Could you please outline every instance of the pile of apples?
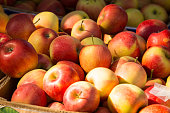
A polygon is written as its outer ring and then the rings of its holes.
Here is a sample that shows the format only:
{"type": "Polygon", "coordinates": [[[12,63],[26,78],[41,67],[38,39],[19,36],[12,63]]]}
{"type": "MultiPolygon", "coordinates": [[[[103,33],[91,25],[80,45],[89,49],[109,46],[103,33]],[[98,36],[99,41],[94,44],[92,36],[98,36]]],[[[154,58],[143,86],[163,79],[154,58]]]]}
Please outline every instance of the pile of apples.
{"type": "Polygon", "coordinates": [[[70,12],[60,20],[56,14],[47,11],[43,11],[35,15],[24,13],[16,14],[10,17],[2,11],[0,13],[0,22],[4,22],[0,27],[0,70],[5,74],[11,77],[19,79],[17,86],[17,88],[12,95],[11,101],[47,107],[58,110],[81,112],[108,113],[139,113],[170,113],[170,31],[166,23],[157,19],[149,19],[142,22],[138,25],[135,32],[129,31],[126,28],[128,20],[127,12],[121,7],[115,4],[107,4],[100,12],[96,21],[90,18],[86,12],[78,10],[70,12]]]}

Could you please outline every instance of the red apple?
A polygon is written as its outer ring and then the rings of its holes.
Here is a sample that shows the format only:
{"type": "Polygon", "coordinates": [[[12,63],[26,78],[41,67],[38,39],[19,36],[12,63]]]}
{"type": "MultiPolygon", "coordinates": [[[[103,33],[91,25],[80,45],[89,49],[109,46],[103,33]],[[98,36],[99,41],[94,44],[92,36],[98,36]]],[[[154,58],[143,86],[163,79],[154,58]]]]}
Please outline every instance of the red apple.
{"type": "Polygon", "coordinates": [[[52,41],[50,45],[50,57],[54,65],[55,64],[59,61],[64,60],[65,60],[74,61],[72,62],[78,63],[79,59],[78,58],[78,52],[81,48],[81,44],[79,40],[75,38],[68,35],[61,35],[63,36],[59,36],[52,41]]]}
{"type": "Polygon", "coordinates": [[[126,11],[122,8],[119,6],[115,4],[108,4],[110,5],[106,5],[101,11],[99,15],[97,20],[97,24],[101,27],[102,33],[107,34],[111,34],[113,35],[119,32],[124,30],[125,26],[126,26],[128,21],[128,17],[126,11]]]}
{"type": "Polygon", "coordinates": [[[109,43],[108,45],[108,49],[109,49],[112,55],[113,59],[115,59],[119,58],[123,56],[128,56],[135,57],[133,58],[139,57],[141,56],[140,49],[136,35],[135,35],[132,33],[128,31],[123,31],[115,35],[109,43]]]}
{"type": "Polygon", "coordinates": [[[57,62],[57,64],[65,64],[70,66],[75,69],[79,76],[80,80],[83,80],[81,81],[85,80],[85,74],[83,69],[81,68],[83,67],[79,67],[81,66],[71,61],[68,61],[64,60],[62,61],[57,62]]]}
{"type": "Polygon", "coordinates": [[[15,3],[14,7],[17,8],[21,9],[22,10],[31,11],[35,11],[36,5],[36,3],[32,1],[20,1],[16,3],[15,3]]]}
{"type": "Polygon", "coordinates": [[[142,37],[147,41],[148,38],[150,34],[159,32],[165,29],[168,29],[167,25],[163,21],[155,19],[149,19],[147,20],[146,20],[142,22],[137,26],[136,30],[136,34],[141,36],[142,37]]]}
{"type": "Polygon", "coordinates": [[[66,90],[63,97],[63,102],[66,110],[70,111],[83,112],[94,112],[97,108],[99,106],[100,100],[100,96],[99,92],[91,83],[84,81],[78,81],[80,82],[76,82],[70,85],[66,90]]]}
{"type": "Polygon", "coordinates": [[[22,14],[18,14],[11,18],[8,22],[6,28],[7,34],[13,38],[14,40],[14,38],[18,38],[26,40],[28,40],[29,37],[34,30],[36,30],[36,28],[33,23],[33,22],[27,14],[26,14],[20,13],[22,14]]]}
{"type": "Polygon", "coordinates": [[[2,46],[0,48],[0,70],[5,73],[5,74],[15,78],[19,78],[21,77],[27,72],[37,67],[38,61],[38,55],[33,47],[30,43],[25,40],[21,39],[11,39],[2,46]]]}
{"type": "Polygon", "coordinates": [[[158,86],[158,83],[156,83],[152,86],[151,86],[144,90],[145,94],[147,95],[148,101],[148,105],[155,104],[160,104],[170,107],[170,99],[168,95],[169,95],[169,93],[170,89],[164,85],[159,84],[158,86]],[[167,100],[165,99],[167,98],[167,100]],[[167,88],[164,88],[165,87],[167,88]],[[167,94],[167,97],[166,96],[167,94]]]}
{"type": "Polygon", "coordinates": [[[68,13],[64,16],[63,17],[61,21],[60,28],[65,32],[70,35],[71,35],[71,31],[74,24],[78,21],[82,19],[86,19],[89,18],[89,17],[86,12],[79,10],[74,10],[76,11],[72,11],[68,13]]]}
{"type": "Polygon", "coordinates": [[[91,37],[92,36],[100,38],[102,38],[102,33],[100,28],[94,20],[90,19],[82,19],[80,20],[74,24],[72,28],[71,35],[72,36],[80,40],[80,41],[87,37],[91,37]]]}
{"type": "Polygon", "coordinates": [[[93,113],[111,113],[109,109],[106,107],[98,107],[96,111],[93,113]]]}
{"type": "Polygon", "coordinates": [[[138,112],[140,113],[170,113],[170,108],[164,105],[158,104],[151,104],[153,105],[149,105],[143,108],[138,112]]]}
{"type": "Polygon", "coordinates": [[[76,5],[76,10],[82,10],[87,13],[89,17],[95,21],[96,21],[101,11],[106,5],[105,1],[103,0],[78,0],[78,1],[76,5]]]}
{"type": "Polygon", "coordinates": [[[58,64],[53,66],[46,72],[46,73],[43,80],[43,88],[45,92],[49,95],[49,97],[56,101],[62,102],[63,100],[63,96],[65,91],[71,84],[80,80],[79,76],[75,69],[68,65],[64,64],[58,64]]]}
{"type": "Polygon", "coordinates": [[[60,0],[60,1],[66,10],[75,10],[78,0],[60,0]]]}
{"type": "Polygon", "coordinates": [[[60,110],[64,111],[65,109],[65,107],[62,103],[58,102],[53,102],[51,103],[47,106],[51,109],[59,110],[62,111],[60,110]]]}
{"type": "Polygon", "coordinates": [[[0,0],[0,4],[11,6],[13,6],[15,4],[16,0],[0,0]]]}
{"type": "Polygon", "coordinates": [[[109,50],[106,46],[102,45],[87,45],[89,46],[84,46],[80,51],[79,58],[80,66],[85,70],[83,71],[88,72],[93,69],[97,67],[104,67],[109,68],[111,64],[112,60],[112,58],[111,54],[109,50]]]}
{"type": "Polygon", "coordinates": [[[143,55],[142,60],[142,65],[145,69],[148,75],[151,75],[151,71],[153,70],[153,75],[152,73],[153,78],[164,78],[168,76],[169,74],[170,76],[170,68],[169,70],[170,64],[170,50],[169,50],[166,48],[162,46],[153,46],[148,49],[146,51],[143,55]]]}
{"type": "Polygon", "coordinates": [[[4,33],[0,33],[0,46],[1,46],[6,42],[10,40],[11,40],[11,38],[8,34],[4,33]]]}
{"type": "Polygon", "coordinates": [[[42,90],[43,88],[43,79],[46,72],[46,70],[40,69],[34,69],[30,71],[23,75],[23,77],[20,77],[22,78],[18,81],[17,88],[24,84],[31,83],[35,84],[41,88],[42,90]]]}
{"type": "Polygon", "coordinates": [[[58,16],[64,16],[65,14],[65,10],[63,6],[59,0],[43,0],[37,5],[36,10],[38,12],[48,11],[52,12],[58,16]]]}
{"type": "Polygon", "coordinates": [[[147,41],[147,48],[154,46],[155,46],[159,45],[164,46],[170,49],[170,30],[166,29],[158,33],[152,33],[149,37],[147,41]]]}
{"type": "Polygon", "coordinates": [[[49,56],[48,55],[39,53],[38,56],[38,63],[37,68],[47,70],[53,66],[53,64],[49,56]]]}
{"type": "Polygon", "coordinates": [[[53,30],[49,28],[38,28],[40,29],[36,29],[30,36],[29,35],[28,42],[32,44],[35,49],[37,53],[40,53],[49,55],[49,48],[52,41],[58,36],[56,32],[53,30]]]}
{"type": "Polygon", "coordinates": [[[11,100],[13,102],[17,102],[27,104],[42,106],[46,106],[47,102],[47,98],[46,94],[41,88],[34,84],[30,83],[26,84],[25,84],[17,88],[12,95],[11,100]]]}
{"type": "Polygon", "coordinates": [[[156,83],[164,85],[166,84],[164,79],[158,78],[154,78],[147,80],[147,81],[144,88],[142,89],[144,90],[149,87],[154,85],[156,83]]]}

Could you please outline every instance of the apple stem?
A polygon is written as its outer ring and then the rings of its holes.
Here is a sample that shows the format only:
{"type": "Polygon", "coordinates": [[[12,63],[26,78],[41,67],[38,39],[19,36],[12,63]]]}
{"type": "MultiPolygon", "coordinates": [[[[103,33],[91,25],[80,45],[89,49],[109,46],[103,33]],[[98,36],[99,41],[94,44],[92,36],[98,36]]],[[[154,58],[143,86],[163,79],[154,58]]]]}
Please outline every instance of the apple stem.
{"type": "Polygon", "coordinates": [[[40,22],[40,17],[35,23],[32,24],[36,24],[39,20],[40,22]]]}
{"type": "Polygon", "coordinates": [[[81,25],[80,31],[81,30],[83,30],[82,25],[84,21],[85,20],[82,20],[81,25]]]}
{"type": "Polygon", "coordinates": [[[138,57],[136,57],[135,62],[136,63],[137,63],[138,57]]]}
{"type": "Polygon", "coordinates": [[[154,69],[151,69],[151,74],[149,79],[151,80],[152,78],[153,73],[154,69]]]}

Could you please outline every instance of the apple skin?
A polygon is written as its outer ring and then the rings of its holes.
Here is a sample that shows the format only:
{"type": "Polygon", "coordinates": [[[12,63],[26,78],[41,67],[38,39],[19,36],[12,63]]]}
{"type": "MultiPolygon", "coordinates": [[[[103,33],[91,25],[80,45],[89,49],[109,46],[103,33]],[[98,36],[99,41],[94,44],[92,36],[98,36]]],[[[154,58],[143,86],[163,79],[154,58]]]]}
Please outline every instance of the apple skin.
{"type": "Polygon", "coordinates": [[[147,80],[147,81],[144,88],[142,89],[144,90],[149,87],[154,85],[156,83],[160,84],[165,85],[165,83],[164,79],[158,78],[154,78],[147,80]]]}
{"type": "Polygon", "coordinates": [[[128,31],[123,31],[115,35],[109,43],[108,45],[108,49],[109,49],[112,55],[113,59],[116,59],[123,56],[130,56],[136,58],[136,57],[140,57],[141,53],[140,54],[140,49],[137,38],[134,34],[128,31]]]}
{"type": "Polygon", "coordinates": [[[106,45],[108,45],[110,41],[111,41],[114,36],[115,35],[104,34],[103,36],[103,40],[106,45]]]}
{"type": "Polygon", "coordinates": [[[47,11],[44,11],[40,12],[34,16],[33,21],[34,24],[37,29],[40,28],[45,27],[46,28],[50,28],[54,30],[56,32],[60,31],[59,30],[59,19],[57,15],[52,12],[47,11]]]}
{"type": "Polygon", "coordinates": [[[142,63],[142,65],[145,69],[148,75],[151,75],[151,70],[153,70],[152,77],[155,78],[164,78],[168,76],[169,74],[170,76],[170,69],[169,71],[170,64],[170,60],[169,55],[170,57],[170,51],[166,48],[162,46],[153,46],[148,49],[146,51],[143,55],[141,65],[142,63]]]}
{"type": "Polygon", "coordinates": [[[71,61],[68,61],[64,60],[62,61],[57,62],[57,64],[65,64],[70,66],[75,69],[78,74],[81,81],[85,80],[85,74],[83,69],[81,68],[83,67],[79,67],[81,66],[71,61]]]}
{"type": "Polygon", "coordinates": [[[51,103],[47,106],[51,109],[60,110],[61,111],[65,111],[65,107],[62,103],[58,102],[53,102],[51,103]]]}
{"type": "Polygon", "coordinates": [[[70,85],[66,90],[63,97],[63,102],[66,110],[70,111],[81,112],[94,112],[97,108],[99,106],[100,100],[100,95],[98,90],[90,83],[86,81],[79,81],[77,82],[76,82],[70,85]]]}
{"type": "Polygon", "coordinates": [[[0,46],[1,46],[8,41],[12,39],[11,38],[8,34],[4,33],[0,33],[0,46]]]}
{"type": "Polygon", "coordinates": [[[75,10],[77,2],[79,1],[77,0],[60,0],[61,4],[65,7],[66,10],[75,10]]]}
{"type": "Polygon", "coordinates": [[[63,17],[61,21],[60,28],[65,32],[70,35],[71,35],[71,31],[73,27],[73,25],[77,22],[82,19],[89,19],[89,17],[87,13],[83,11],[79,10],[74,10],[76,11],[72,11],[68,13],[64,16],[63,17]]]}
{"type": "Polygon", "coordinates": [[[91,70],[91,71],[87,73],[85,80],[93,84],[100,93],[101,102],[102,101],[107,100],[108,97],[111,91],[115,86],[119,84],[119,81],[117,75],[111,70],[107,68],[102,67],[98,67],[91,70]]]}
{"type": "Polygon", "coordinates": [[[107,107],[98,107],[96,111],[93,113],[111,113],[107,107]]]}
{"type": "Polygon", "coordinates": [[[164,105],[158,104],[151,104],[153,105],[149,105],[143,108],[138,112],[140,113],[169,113],[170,112],[170,108],[164,105]]]}
{"type": "Polygon", "coordinates": [[[47,104],[47,98],[46,94],[41,88],[34,84],[30,83],[26,84],[25,84],[17,88],[12,95],[11,100],[13,102],[17,102],[21,103],[34,105],[41,106],[46,106],[47,104]]]}
{"type": "Polygon", "coordinates": [[[153,0],[138,0],[138,8],[140,9],[146,5],[150,4],[153,0]]]}
{"type": "Polygon", "coordinates": [[[49,56],[48,55],[39,53],[38,56],[38,63],[37,68],[40,69],[48,70],[49,69],[53,66],[53,64],[49,56]]]}
{"type": "Polygon", "coordinates": [[[158,46],[159,45],[164,46],[170,49],[170,30],[166,29],[158,33],[152,33],[149,37],[147,41],[147,48],[154,46],[158,46]]]}
{"type": "Polygon", "coordinates": [[[11,6],[13,6],[15,4],[16,0],[0,0],[0,4],[11,6]]]}
{"type": "Polygon", "coordinates": [[[6,13],[2,12],[0,12],[0,25],[1,23],[0,32],[2,33],[6,33],[6,27],[9,21],[9,17],[6,13]]]}
{"type": "MultiPolygon", "coordinates": [[[[121,6],[122,8],[126,10],[126,9],[133,8],[137,9],[138,7],[138,0],[115,0],[115,1],[114,4],[121,6]]],[[[114,0],[112,0],[113,2],[114,0]]]]}
{"type": "Polygon", "coordinates": [[[155,19],[150,19],[146,20],[142,22],[137,26],[136,30],[136,34],[142,37],[147,41],[148,38],[150,34],[159,32],[165,29],[168,29],[167,25],[163,21],[155,19]]]}
{"type": "Polygon", "coordinates": [[[127,62],[135,62],[140,64],[140,62],[138,61],[139,60],[129,56],[123,56],[113,61],[110,67],[110,68],[114,73],[118,67],[119,68],[122,64],[123,64],[127,62]]]}
{"type": "Polygon", "coordinates": [[[162,0],[164,1],[160,0],[152,0],[152,4],[153,3],[157,4],[165,8],[167,12],[170,12],[170,6],[169,8],[170,4],[170,1],[168,0],[162,0]]]}
{"type": "Polygon", "coordinates": [[[68,65],[64,64],[59,64],[52,66],[45,74],[45,75],[43,79],[43,87],[44,91],[48,94],[50,98],[56,101],[62,102],[63,100],[63,96],[65,91],[71,84],[80,80],[79,76],[75,69],[68,65]]]}
{"type": "Polygon", "coordinates": [[[22,14],[18,14],[11,18],[8,22],[6,28],[7,34],[13,38],[13,39],[18,38],[26,40],[28,40],[28,39],[32,32],[36,30],[36,28],[33,23],[29,16],[26,14],[20,13],[22,14]]]}
{"type": "Polygon", "coordinates": [[[129,83],[137,86],[141,88],[143,88],[144,87],[147,80],[147,76],[146,72],[142,66],[143,65],[133,62],[129,62],[125,63],[120,66],[116,69],[115,73],[118,77],[120,83],[129,83]]]}
{"type": "Polygon", "coordinates": [[[88,37],[84,38],[82,41],[81,39],[81,44],[82,46],[93,45],[105,45],[106,47],[106,45],[103,40],[97,37],[88,37]]]}
{"type": "Polygon", "coordinates": [[[112,60],[112,58],[111,54],[109,50],[106,46],[102,45],[88,45],[90,46],[85,46],[80,50],[79,57],[80,66],[83,68],[86,73],[87,73],[91,70],[97,67],[104,67],[109,68],[111,64],[112,60]]]}
{"type": "Polygon", "coordinates": [[[91,36],[96,37],[97,37],[101,39],[102,37],[102,33],[100,28],[94,20],[90,19],[83,19],[81,20],[80,20],[74,24],[72,28],[71,35],[72,36],[80,40],[80,41],[87,37],[93,37],[91,36]]]}
{"type": "Polygon", "coordinates": [[[76,5],[76,10],[81,10],[86,12],[90,18],[94,20],[95,21],[96,21],[101,11],[106,5],[105,1],[103,0],[78,0],[77,4],[76,5]]]}
{"type": "Polygon", "coordinates": [[[124,9],[123,9],[119,6],[115,4],[108,4],[110,5],[106,5],[101,11],[99,15],[97,20],[97,24],[99,25],[102,31],[102,33],[107,34],[113,35],[124,30],[124,29],[127,24],[128,20],[128,16],[124,9]]]}
{"type": "Polygon", "coordinates": [[[43,79],[46,72],[46,70],[42,69],[34,69],[30,71],[23,75],[19,81],[18,80],[17,88],[24,84],[30,83],[35,84],[41,88],[42,90],[43,88],[43,79]]]}
{"type": "Polygon", "coordinates": [[[111,112],[114,113],[118,112],[121,113],[136,113],[140,108],[148,105],[148,100],[146,95],[142,89],[134,85],[130,84],[120,84],[114,87],[109,95],[107,102],[108,102],[108,106],[111,112]]]}
{"type": "Polygon", "coordinates": [[[167,23],[168,19],[168,13],[165,8],[157,4],[150,3],[150,4],[144,6],[141,10],[141,12],[142,12],[145,19],[145,20],[152,19],[157,19],[162,21],[166,23],[167,23]]]}
{"type": "Polygon", "coordinates": [[[56,32],[53,30],[49,28],[38,28],[40,29],[36,29],[30,36],[29,35],[28,42],[32,44],[35,49],[37,53],[41,53],[44,54],[49,55],[49,48],[52,41],[58,36],[56,32]]]}
{"type": "MultiPolygon", "coordinates": [[[[145,94],[147,95],[148,101],[148,105],[155,104],[160,104],[170,107],[170,100],[169,98],[166,102],[153,94],[150,93],[150,90],[155,87],[153,86],[155,85],[151,86],[144,90],[145,94]]],[[[157,90],[158,90],[158,89],[157,88],[157,90]]]]}
{"type": "Polygon", "coordinates": [[[11,39],[2,46],[0,48],[0,70],[7,75],[8,75],[15,78],[20,78],[27,72],[33,69],[35,69],[38,63],[38,55],[33,47],[30,43],[25,40],[21,39],[11,39]],[[6,57],[7,56],[9,57],[6,57]]]}
{"type": "Polygon", "coordinates": [[[49,52],[50,50],[50,57],[54,65],[55,64],[59,61],[64,60],[65,60],[74,61],[72,62],[78,63],[79,61],[79,57],[78,59],[79,53],[79,52],[82,46],[81,45],[80,41],[77,39],[71,36],[67,35],[61,35],[63,36],[59,36],[52,41],[50,45],[49,52]]]}
{"type": "Polygon", "coordinates": [[[170,76],[168,76],[166,82],[166,86],[169,87],[170,87],[170,76]]]}
{"type": "Polygon", "coordinates": [[[30,11],[35,11],[36,5],[36,3],[32,1],[18,1],[18,3],[17,1],[13,7],[23,10],[30,11]]]}
{"type": "Polygon", "coordinates": [[[66,13],[64,7],[61,3],[60,1],[56,0],[41,0],[41,2],[37,5],[36,10],[37,12],[41,12],[46,11],[53,12],[55,15],[60,16],[64,16],[66,13]]]}

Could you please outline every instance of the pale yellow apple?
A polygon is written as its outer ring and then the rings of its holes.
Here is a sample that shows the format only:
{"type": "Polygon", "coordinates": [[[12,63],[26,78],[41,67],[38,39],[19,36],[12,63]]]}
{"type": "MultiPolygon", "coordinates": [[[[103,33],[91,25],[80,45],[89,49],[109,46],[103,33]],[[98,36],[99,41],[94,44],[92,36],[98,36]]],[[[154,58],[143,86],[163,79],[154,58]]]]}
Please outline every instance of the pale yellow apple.
{"type": "Polygon", "coordinates": [[[106,45],[103,40],[97,37],[88,37],[84,38],[82,41],[81,39],[81,44],[85,46],[88,45],[105,45],[106,47],[106,45]]]}
{"type": "Polygon", "coordinates": [[[95,85],[93,86],[95,86],[98,91],[99,89],[100,95],[101,100],[105,100],[109,97],[108,96],[113,88],[114,87],[119,84],[119,81],[116,74],[111,70],[107,68],[102,67],[98,67],[93,69],[86,75],[86,81],[90,82],[91,83],[95,85]]]}

